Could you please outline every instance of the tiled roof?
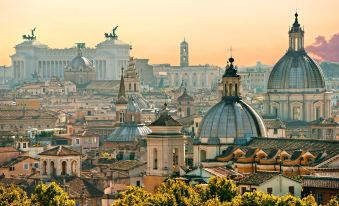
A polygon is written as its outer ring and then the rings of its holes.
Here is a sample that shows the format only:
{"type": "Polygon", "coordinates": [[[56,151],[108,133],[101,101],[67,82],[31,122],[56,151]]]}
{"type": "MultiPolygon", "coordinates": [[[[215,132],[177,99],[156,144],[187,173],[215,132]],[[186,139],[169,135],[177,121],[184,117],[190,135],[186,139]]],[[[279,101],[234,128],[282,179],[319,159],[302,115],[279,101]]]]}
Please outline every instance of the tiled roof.
{"type": "Polygon", "coordinates": [[[102,197],[104,193],[96,188],[94,185],[81,178],[77,177],[70,177],[70,178],[66,180],[66,184],[64,184],[68,186],[68,193],[71,199],[72,198],[80,198],[81,196],[89,198],[96,197],[102,197]]]}
{"type": "Polygon", "coordinates": [[[18,157],[10,159],[10,160],[2,164],[1,167],[10,167],[18,163],[30,158],[38,161],[39,160],[28,156],[18,156],[18,157]]]}
{"type": "Polygon", "coordinates": [[[216,176],[221,177],[228,177],[232,175],[241,175],[241,174],[236,172],[233,170],[228,169],[223,167],[212,167],[210,168],[202,168],[206,171],[216,176]]]}
{"type": "Polygon", "coordinates": [[[265,150],[280,149],[285,151],[291,154],[299,150],[305,151],[309,152],[315,156],[320,155],[318,154],[326,152],[327,155],[323,155],[323,157],[318,159],[310,164],[310,166],[320,164],[320,163],[329,159],[333,157],[339,153],[339,141],[331,140],[325,140],[303,139],[279,138],[254,138],[247,145],[243,147],[248,148],[259,148],[265,150]]]}
{"type": "Polygon", "coordinates": [[[316,176],[302,176],[302,186],[305,187],[321,188],[334,189],[338,189],[339,187],[339,179],[338,177],[334,177],[316,176]]]}
{"type": "Polygon", "coordinates": [[[4,109],[0,110],[0,120],[4,120],[3,121],[7,120],[11,120],[16,119],[16,120],[33,119],[56,119],[58,114],[55,112],[42,110],[26,109],[19,109],[15,108],[17,109],[4,109]]]}
{"type": "Polygon", "coordinates": [[[179,122],[173,119],[172,116],[171,116],[167,114],[161,114],[159,118],[150,124],[150,126],[182,126],[179,122]]]}
{"type": "Polygon", "coordinates": [[[259,172],[250,175],[244,178],[238,182],[238,185],[254,185],[258,186],[274,177],[280,174],[277,172],[259,172]]]}
{"type": "Polygon", "coordinates": [[[79,156],[82,154],[78,152],[68,148],[64,146],[58,146],[53,148],[40,153],[39,155],[54,156],[79,156]]]}
{"type": "Polygon", "coordinates": [[[21,152],[15,148],[10,146],[11,147],[0,147],[0,153],[13,152],[21,152]]]}
{"type": "Polygon", "coordinates": [[[127,171],[134,168],[141,166],[146,164],[146,162],[142,162],[137,160],[120,160],[122,161],[117,161],[112,164],[110,168],[114,170],[120,170],[127,171]]]}

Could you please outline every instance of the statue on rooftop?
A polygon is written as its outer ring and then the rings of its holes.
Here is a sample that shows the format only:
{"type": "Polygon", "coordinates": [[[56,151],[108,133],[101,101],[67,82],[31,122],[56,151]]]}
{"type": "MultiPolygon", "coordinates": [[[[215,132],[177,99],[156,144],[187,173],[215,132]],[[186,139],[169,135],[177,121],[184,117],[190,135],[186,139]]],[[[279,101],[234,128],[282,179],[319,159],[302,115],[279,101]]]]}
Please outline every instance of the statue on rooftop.
{"type": "Polygon", "coordinates": [[[113,26],[112,33],[106,33],[104,34],[106,38],[112,40],[113,38],[115,41],[118,37],[116,33],[116,31],[118,27],[119,26],[115,26],[114,28],[113,26]]]}
{"type": "Polygon", "coordinates": [[[36,28],[36,27],[31,30],[31,35],[24,35],[21,37],[25,40],[36,40],[35,32],[36,28]]]}

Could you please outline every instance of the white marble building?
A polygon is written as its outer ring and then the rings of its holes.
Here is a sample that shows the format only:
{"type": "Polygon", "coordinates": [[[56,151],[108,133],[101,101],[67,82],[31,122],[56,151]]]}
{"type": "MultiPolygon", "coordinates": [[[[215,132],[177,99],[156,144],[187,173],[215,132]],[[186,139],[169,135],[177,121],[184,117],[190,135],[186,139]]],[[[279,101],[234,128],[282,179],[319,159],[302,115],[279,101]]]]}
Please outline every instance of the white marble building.
{"type": "MultiPolygon", "coordinates": [[[[55,48],[50,48],[48,45],[38,42],[33,32],[33,38],[24,38],[23,42],[15,46],[15,54],[11,55],[13,70],[13,78],[18,81],[30,80],[34,77],[31,75],[36,72],[40,79],[47,79],[51,77],[57,77],[63,80],[64,69],[77,54],[77,48],[75,47],[59,49],[55,48]]],[[[130,55],[130,45],[118,39],[116,35],[114,36],[107,36],[105,40],[99,43],[93,48],[85,47],[82,52],[84,56],[92,60],[96,70],[96,75],[98,80],[118,80],[120,77],[121,67],[127,67],[127,63],[130,55]]]]}

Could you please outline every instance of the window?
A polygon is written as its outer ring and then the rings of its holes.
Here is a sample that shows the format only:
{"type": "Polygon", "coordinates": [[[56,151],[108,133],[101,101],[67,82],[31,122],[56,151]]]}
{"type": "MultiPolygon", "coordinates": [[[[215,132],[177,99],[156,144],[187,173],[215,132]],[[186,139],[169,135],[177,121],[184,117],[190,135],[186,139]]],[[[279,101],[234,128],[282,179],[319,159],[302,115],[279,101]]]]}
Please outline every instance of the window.
{"type": "Polygon", "coordinates": [[[137,86],[135,82],[134,84],[134,90],[136,93],[137,90],[137,86]]]}
{"type": "Polygon", "coordinates": [[[158,165],[157,154],[157,150],[155,147],[153,150],[153,169],[156,169],[154,170],[158,169],[158,165]]]}
{"type": "Polygon", "coordinates": [[[76,145],[79,145],[80,143],[80,139],[78,137],[76,140],[76,145]]]}
{"type": "Polygon", "coordinates": [[[120,112],[119,120],[121,124],[122,123],[126,120],[125,119],[124,112],[120,112]]]}
{"type": "Polygon", "coordinates": [[[197,122],[196,121],[195,126],[198,127],[199,123],[197,122]]]}
{"type": "Polygon", "coordinates": [[[300,107],[293,107],[293,120],[300,120],[301,115],[299,114],[301,114],[300,111],[300,107]]]}
{"type": "Polygon", "coordinates": [[[315,112],[315,118],[317,121],[320,117],[320,108],[318,107],[316,107],[315,112]]]}
{"type": "Polygon", "coordinates": [[[67,171],[67,164],[64,160],[62,163],[62,170],[61,175],[66,175],[67,171]]]}
{"type": "Polygon", "coordinates": [[[267,192],[268,194],[272,194],[273,190],[272,187],[268,187],[270,188],[267,188],[267,192]]]}
{"type": "Polygon", "coordinates": [[[130,154],[130,158],[128,159],[133,160],[135,159],[135,152],[131,152],[130,154]]]}
{"type": "Polygon", "coordinates": [[[292,195],[294,195],[294,186],[289,186],[289,193],[292,195]]]}
{"type": "Polygon", "coordinates": [[[130,82],[129,85],[129,91],[132,91],[132,86],[130,82]]]}
{"type": "Polygon", "coordinates": [[[200,161],[202,162],[206,161],[206,151],[205,150],[201,150],[200,153],[200,161]]]}
{"type": "Polygon", "coordinates": [[[274,134],[278,134],[278,129],[276,128],[274,128],[274,134]]]}
{"type": "Polygon", "coordinates": [[[141,186],[139,179],[137,182],[136,180],[136,186],[139,187],[141,186]]]}
{"type": "Polygon", "coordinates": [[[26,163],[24,165],[24,170],[28,170],[29,169],[29,165],[30,164],[26,163]]]}
{"type": "Polygon", "coordinates": [[[124,152],[120,151],[117,156],[116,159],[119,160],[123,160],[124,154],[124,152]]]}
{"type": "Polygon", "coordinates": [[[323,203],[323,194],[320,192],[318,192],[316,196],[317,203],[319,204],[323,203]]]}
{"type": "Polygon", "coordinates": [[[247,191],[246,187],[241,187],[241,194],[243,194],[247,191]]]}
{"type": "Polygon", "coordinates": [[[15,167],[13,166],[9,168],[10,171],[14,171],[15,169],[15,167]]]}
{"type": "Polygon", "coordinates": [[[34,168],[39,168],[39,163],[34,163],[34,168]]]}
{"type": "Polygon", "coordinates": [[[176,148],[172,150],[173,160],[172,159],[173,163],[173,166],[175,166],[179,164],[178,161],[178,149],[176,148]]]}
{"type": "Polygon", "coordinates": [[[26,148],[27,147],[25,142],[24,144],[23,142],[23,148],[26,148]]]}

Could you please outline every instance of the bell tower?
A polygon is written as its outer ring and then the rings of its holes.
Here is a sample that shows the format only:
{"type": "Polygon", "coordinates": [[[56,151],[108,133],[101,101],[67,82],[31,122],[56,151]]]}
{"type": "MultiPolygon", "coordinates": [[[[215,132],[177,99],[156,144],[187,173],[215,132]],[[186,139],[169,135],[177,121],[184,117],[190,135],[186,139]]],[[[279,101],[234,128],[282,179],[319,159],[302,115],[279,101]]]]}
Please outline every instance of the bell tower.
{"type": "Polygon", "coordinates": [[[185,37],[184,40],[181,42],[180,47],[180,66],[183,67],[188,67],[189,65],[189,59],[188,59],[189,57],[188,44],[185,40],[185,37]]]}

